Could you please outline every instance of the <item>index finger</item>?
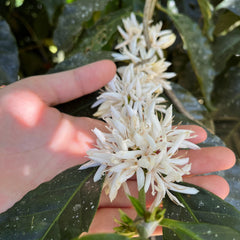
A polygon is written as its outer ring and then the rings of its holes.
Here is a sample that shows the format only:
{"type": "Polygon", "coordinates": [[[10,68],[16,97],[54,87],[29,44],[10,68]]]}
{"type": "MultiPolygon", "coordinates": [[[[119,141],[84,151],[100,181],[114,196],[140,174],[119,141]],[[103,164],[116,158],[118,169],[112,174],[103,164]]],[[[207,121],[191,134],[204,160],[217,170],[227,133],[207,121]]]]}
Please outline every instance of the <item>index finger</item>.
{"type": "Polygon", "coordinates": [[[38,95],[42,101],[51,106],[67,102],[85,95],[97,90],[107,84],[114,76],[116,72],[116,66],[112,61],[108,60],[103,60],[97,62],[86,65],[72,70],[51,74],[30,77],[22,80],[18,82],[18,86],[21,85],[24,89],[28,89],[38,95]]]}

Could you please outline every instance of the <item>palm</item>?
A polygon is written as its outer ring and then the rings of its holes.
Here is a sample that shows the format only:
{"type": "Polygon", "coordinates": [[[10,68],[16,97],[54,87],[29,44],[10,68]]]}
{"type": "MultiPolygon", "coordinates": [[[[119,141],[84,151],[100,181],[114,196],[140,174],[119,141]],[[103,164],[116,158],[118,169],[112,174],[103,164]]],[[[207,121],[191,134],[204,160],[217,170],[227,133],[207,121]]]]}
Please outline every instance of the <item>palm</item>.
{"type": "MultiPolygon", "coordinates": [[[[63,170],[86,161],[85,155],[87,150],[91,147],[95,140],[94,134],[91,131],[95,126],[102,127],[103,124],[99,121],[87,118],[76,118],[62,113],[49,105],[65,101],[66,97],[62,96],[56,96],[56,89],[47,93],[45,89],[41,93],[41,86],[38,79],[27,79],[6,87],[0,96],[0,130],[1,134],[0,141],[0,167],[5,170],[1,172],[0,179],[0,212],[6,209],[28,192],[36,187],[41,183],[52,178],[63,170]]],[[[102,76],[102,82],[99,83],[95,90],[103,85],[112,78],[115,70],[110,62],[111,67],[110,72],[102,76]]],[[[79,97],[82,91],[78,91],[78,93],[79,97]]]]}

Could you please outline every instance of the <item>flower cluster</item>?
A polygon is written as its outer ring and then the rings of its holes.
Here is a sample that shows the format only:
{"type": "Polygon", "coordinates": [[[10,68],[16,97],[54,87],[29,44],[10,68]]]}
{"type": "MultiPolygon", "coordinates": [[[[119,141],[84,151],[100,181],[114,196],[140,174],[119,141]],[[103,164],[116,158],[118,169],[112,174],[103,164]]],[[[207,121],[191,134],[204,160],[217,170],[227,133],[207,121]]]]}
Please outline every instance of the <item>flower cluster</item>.
{"type": "Polygon", "coordinates": [[[173,119],[171,106],[167,108],[165,103],[166,101],[161,95],[165,89],[172,88],[167,80],[175,76],[175,74],[165,72],[170,64],[163,57],[163,50],[171,45],[175,39],[174,35],[169,31],[161,31],[161,24],[149,27],[149,33],[151,44],[151,48],[147,49],[146,43],[143,34],[143,26],[137,22],[135,15],[132,13],[130,17],[123,20],[125,31],[119,26],[118,29],[124,41],[115,47],[122,52],[114,54],[116,61],[129,61],[129,65],[118,68],[118,75],[105,87],[105,91],[100,96],[94,106],[101,105],[95,115],[104,119],[107,123],[106,132],[95,129],[93,131],[97,137],[97,147],[88,151],[89,162],[80,167],[82,169],[98,165],[98,169],[94,177],[94,181],[98,181],[105,174],[104,187],[111,201],[115,198],[120,187],[123,186],[126,192],[130,193],[127,184],[127,180],[136,175],[138,191],[143,188],[145,192],[151,191],[155,198],[151,208],[158,206],[166,194],[177,204],[182,205],[178,200],[170,191],[192,194],[198,193],[196,189],[176,184],[182,181],[182,176],[190,173],[191,165],[188,158],[177,154],[179,149],[184,148],[196,149],[199,147],[189,141],[192,136],[192,131],[180,129],[172,126],[173,119]]]}

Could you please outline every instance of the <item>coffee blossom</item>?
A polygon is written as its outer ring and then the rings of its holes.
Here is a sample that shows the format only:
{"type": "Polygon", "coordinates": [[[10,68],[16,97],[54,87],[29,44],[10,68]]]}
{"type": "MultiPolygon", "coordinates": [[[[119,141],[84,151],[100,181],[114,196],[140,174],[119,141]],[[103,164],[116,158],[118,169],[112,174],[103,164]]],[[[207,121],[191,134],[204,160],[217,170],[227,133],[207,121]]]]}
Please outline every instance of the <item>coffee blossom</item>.
{"type": "Polygon", "coordinates": [[[192,132],[188,130],[177,129],[172,126],[172,107],[168,108],[164,117],[160,122],[155,110],[154,102],[147,107],[143,113],[142,119],[136,111],[128,105],[120,112],[111,106],[111,117],[105,117],[108,126],[105,133],[96,128],[93,131],[97,137],[97,147],[88,151],[89,162],[81,167],[82,169],[98,165],[98,169],[94,177],[94,181],[98,181],[105,174],[104,187],[111,200],[114,200],[120,187],[123,185],[127,189],[127,180],[136,174],[138,190],[144,188],[145,193],[151,189],[151,193],[156,196],[152,207],[158,206],[166,194],[175,202],[180,205],[180,203],[169,190],[191,194],[196,193],[196,189],[183,186],[176,183],[182,181],[182,176],[190,173],[191,165],[188,158],[184,156],[177,156],[178,148],[199,149],[196,145],[190,142],[192,132]]]}
{"type": "Polygon", "coordinates": [[[173,119],[172,110],[172,106],[167,107],[165,98],[163,96],[164,89],[170,90],[171,86],[168,80],[176,75],[173,72],[165,72],[170,65],[164,58],[163,50],[170,46],[175,41],[175,36],[168,30],[161,30],[162,23],[149,27],[149,37],[152,46],[148,49],[143,33],[143,24],[139,24],[133,12],[130,17],[123,20],[124,29],[118,26],[118,30],[124,40],[115,47],[121,51],[112,55],[116,61],[127,61],[128,65],[119,67],[116,76],[105,88],[94,105],[99,107],[95,115],[102,118],[107,124],[106,131],[101,131],[96,128],[93,131],[97,138],[97,144],[95,148],[91,149],[87,152],[90,161],[81,166],[80,170],[91,167],[98,167],[94,177],[94,182],[99,180],[105,175],[104,188],[111,201],[115,199],[120,188],[123,187],[126,193],[130,194],[127,183],[127,180],[134,176],[136,177],[138,190],[144,189],[145,193],[149,191],[155,196],[151,209],[159,205],[164,197],[168,195],[170,199],[178,205],[182,205],[177,198],[173,195],[172,191],[189,194],[195,194],[199,191],[195,188],[183,186],[179,184],[183,179],[183,175],[190,174],[191,166],[189,162],[189,158],[179,152],[179,149],[198,149],[199,147],[190,141],[193,136],[193,131],[181,129],[172,126],[173,119]]]}

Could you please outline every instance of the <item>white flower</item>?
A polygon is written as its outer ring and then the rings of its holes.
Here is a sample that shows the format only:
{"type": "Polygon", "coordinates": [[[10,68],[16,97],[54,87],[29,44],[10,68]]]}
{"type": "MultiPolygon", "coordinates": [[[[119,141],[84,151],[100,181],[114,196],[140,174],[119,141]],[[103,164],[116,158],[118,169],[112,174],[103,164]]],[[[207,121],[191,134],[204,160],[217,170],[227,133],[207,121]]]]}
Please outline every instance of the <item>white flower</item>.
{"type": "Polygon", "coordinates": [[[101,104],[94,116],[105,118],[110,116],[110,109],[113,105],[119,112],[123,107],[127,112],[127,107],[128,105],[139,113],[142,118],[142,109],[144,109],[146,105],[150,105],[153,101],[155,104],[155,108],[159,111],[165,112],[165,105],[163,105],[166,101],[164,98],[159,96],[163,91],[164,87],[166,88],[170,88],[170,86],[164,78],[165,77],[163,72],[166,66],[159,68],[157,73],[154,74],[155,78],[149,76],[148,69],[154,68],[154,62],[152,66],[148,66],[145,73],[139,69],[134,68],[133,64],[128,65],[127,67],[121,68],[119,73],[120,77],[116,76],[105,88],[105,91],[98,97],[98,101],[93,105],[93,107],[97,106],[101,104]]]}
{"type": "Polygon", "coordinates": [[[176,73],[166,72],[171,63],[164,60],[163,50],[171,45],[175,41],[175,36],[168,30],[161,31],[162,23],[149,27],[149,34],[151,46],[147,51],[145,39],[143,35],[143,25],[138,23],[133,12],[130,17],[123,20],[124,29],[117,27],[124,41],[120,43],[116,47],[121,52],[113,54],[115,60],[120,61],[130,60],[129,65],[118,68],[118,74],[114,78],[105,88],[94,105],[94,107],[100,105],[95,115],[105,120],[107,124],[106,133],[94,128],[93,131],[97,138],[97,147],[87,152],[90,161],[80,167],[80,169],[99,166],[94,177],[94,181],[98,181],[105,174],[104,188],[111,201],[115,199],[121,185],[126,193],[130,194],[126,181],[135,175],[137,180],[137,186],[138,190],[144,188],[145,192],[151,191],[152,195],[155,196],[151,209],[159,205],[164,197],[168,195],[171,200],[177,204],[182,205],[179,201],[170,191],[192,194],[196,194],[198,190],[177,184],[183,180],[183,175],[189,174],[191,169],[191,164],[189,164],[189,157],[176,155],[180,149],[198,149],[198,146],[190,142],[192,132],[188,130],[174,128],[172,125],[172,107],[166,108],[165,104],[166,100],[161,95],[165,89],[171,89],[168,79],[174,77],[176,73]],[[157,112],[162,112],[160,121],[157,112]]]}
{"type": "Polygon", "coordinates": [[[124,40],[124,41],[116,46],[116,50],[117,49],[121,48],[127,45],[129,46],[130,50],[132,50],[136,49],[137,42],[144,36],[142,36],[143,28],[143,24],[139,24],[134,13],[131,13],[130,17],[125,19],[123,19],[123,23],[125,30],[125,31],[119,26],[118,25],[118,30],[124,40]]]}
{"type": "Polygon", "coordinates": [[[120,50],[120,53],[114,53],[113,56],[116,61],[121,61],[130,60],[134,63],[138,63],[144,60],[150,59],[157,55],[161,60],[164,56],[163,50],[169,47],[174,43],[176,38],[174,34],[169,30],[161,30],[162,26],[161,22],[148,28],[149,36],[151,46],[147,51],[147,45],[143,33],[143,24],[139,24],[136,19],[135,15],[132,12],[130,18],[123,19],[124,30],[118,25],[118,30],[122,37],[123,37],[124,41],[118,44],[115,48],[120,50]]]}
{"type": "Polygon", "coordinates": [[[108,124],[109,133],[104,133],[97,129],[94,130],[97,140],[98,148],[92,149],[88,151],[88,156],[90,160],[87,164],[82,166],[81,169],[91,166],[99,166],[94,178],[95,181],[99,180],[103,174],[105,177],[104,187],[112,202],[115,198],[120,187],[130,178],[136,174],[138,189],[139,191],[143,186],[146,193],[151,188],[152,195],[157,195],[153,204],[152,208],[159,204],[167,193],[176,203],[180,204],[178,200],[169,192],[169,190],[181,192],[196,193],[196,190],[188,187],[184,187],[174,182],[182,182],[182,175],[189,174],[190,166],[188,158],[175,157],[179,148],[184,148],[199,149],[196,145],[188,141],[192,132],[187,130],[179,130],[172,127],[172,107],[168,108],[163,119],[159,121],[154,109],[154,103],[150,104],[143,113],[143,118],[141,119],[137,111],[128,106],[129,110],[126,112],[116,110],[114,107],[111,107],[111,117],[105,119],[108,124]]]}
{"type": "Polygon", "coordinates": [[[149,36],[151,44],[151,46],[157,53],[160,58],[164,58],[164,55],[162,50],[167,48],[173,44],[175,42],[176,38],[175,34],[174,34],[169,30],[165,30],[161,31],[162,26],[162,22],[150,27],[149,30],[149,36]]]}

